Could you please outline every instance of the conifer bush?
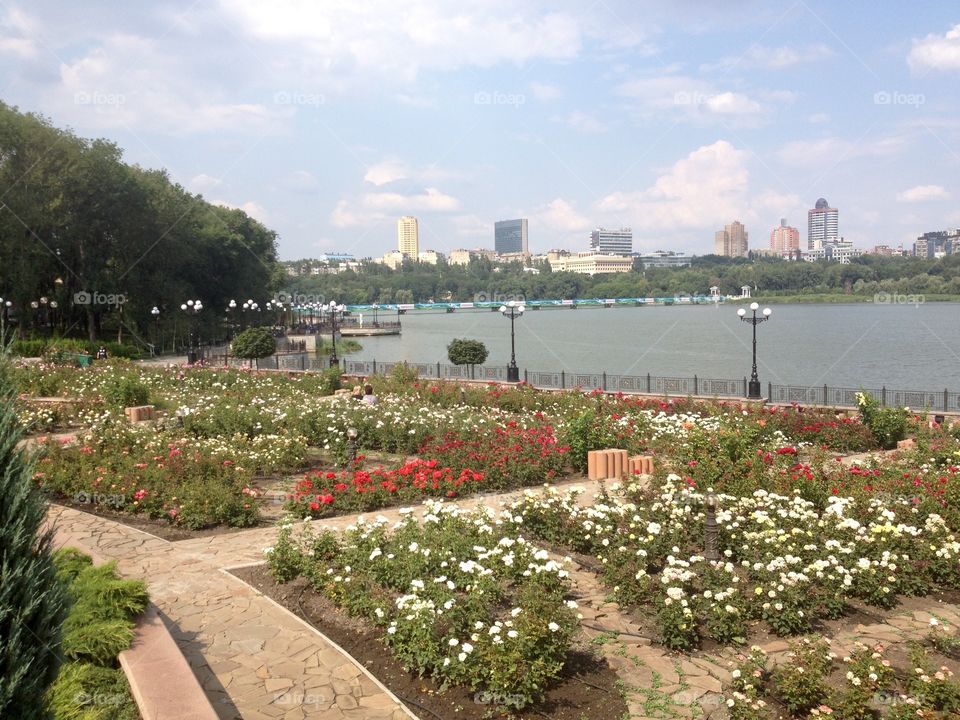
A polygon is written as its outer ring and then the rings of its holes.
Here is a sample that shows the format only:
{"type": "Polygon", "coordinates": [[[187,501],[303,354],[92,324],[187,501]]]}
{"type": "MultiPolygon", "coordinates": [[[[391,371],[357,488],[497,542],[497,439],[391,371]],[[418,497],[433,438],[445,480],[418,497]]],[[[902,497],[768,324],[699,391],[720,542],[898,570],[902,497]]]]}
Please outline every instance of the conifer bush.
{"type": "Polygon", "coordinates": [[[0,716],[29,720],[46,716],[41,698],[57,676],[61,661],[59,649],[63,622],[68,610],[68,597],[62,582],[58,579],[51,552],[53,530],[42,528],[47,506],[32,480],[34,470],[31,457],[17,446],[23,435],[14,405],[16,393],[12,370],[7,360],[6,346],[0,338],[0,716]]]}

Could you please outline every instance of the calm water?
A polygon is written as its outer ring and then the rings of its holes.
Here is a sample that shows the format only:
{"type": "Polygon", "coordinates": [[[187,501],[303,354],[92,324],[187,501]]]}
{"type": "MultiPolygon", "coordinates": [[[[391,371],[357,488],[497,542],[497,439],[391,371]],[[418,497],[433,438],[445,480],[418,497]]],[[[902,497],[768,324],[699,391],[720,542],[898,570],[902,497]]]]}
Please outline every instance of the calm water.
{"type": "MultiPolygon", "coordinates": [[[[772,319],[758,326],[758,372],[763,383],[880,387],[901,389],[960,390],[960,303],[930,303],[919,306],[864,304],[842,305],[774,305],[772,319]]],[[[750,373],[751,334],[749,324],[740,322],[734,304],[715,306],[629,307],[529,311],[516,322],[517,361],[521,370],[605,372],[616,374],[739,378],[750,373]]],[[[364,348],[355,358],[381,361],[446,362],[446,347],[451,339],[461,337],[482,340],[490,351],[487,365],[507,364],[510,350],[510,322],[497,312],[459,311],[453,314],[408,313],[402,317],[403,331],[400,337],[359,338],[364,348]]]]}

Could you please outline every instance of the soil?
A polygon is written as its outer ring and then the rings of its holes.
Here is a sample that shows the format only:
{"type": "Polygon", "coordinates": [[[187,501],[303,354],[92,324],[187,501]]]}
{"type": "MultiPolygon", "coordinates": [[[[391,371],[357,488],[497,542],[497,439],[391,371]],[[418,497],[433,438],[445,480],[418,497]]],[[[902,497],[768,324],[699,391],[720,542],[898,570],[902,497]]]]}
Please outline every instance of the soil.
{"type": "Polygon", "coordinates": [[[420,678],[404,669],[382,645],[382,630],[343,613],[328,600],[312,591],[302,578],[282,585],[275,582],[264,564],[233,570],[233,574],[307,621],[343,648],[402,700],[412,712],[423,720],[446,720],[454,718],[466,720],[496,720],[544,718],[551,720],[570,720],[620,718],[627,712],[627,706],[617,686],[618,677],[605,661],[597,658],[586,645],[573,650],[562,677],[546,694],[544,701],[524,711],[516,711],[491,704],[483,692],[475,693],[466,688],[452,686],[442,690],[430,678],[420,678]]]}

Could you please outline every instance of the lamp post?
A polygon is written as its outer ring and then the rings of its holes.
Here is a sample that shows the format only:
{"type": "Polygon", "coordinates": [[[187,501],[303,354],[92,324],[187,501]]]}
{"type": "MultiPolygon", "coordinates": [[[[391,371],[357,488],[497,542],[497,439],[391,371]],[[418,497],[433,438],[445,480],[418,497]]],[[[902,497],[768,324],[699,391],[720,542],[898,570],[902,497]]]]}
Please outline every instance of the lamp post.
{"type": "Polygon", "coordinates": [[[5,333],[5,326],[7,321],[9,310],[13,304],[10,300],[5,300],[0,296],[0,337],[5,333]]]}
{"type": "Polygon", "coordinates": [[[716,518],[717,502],[716,495],[710,490],[705,497],[705,509],[704,542],[705,548],[704,557],[707,561],[714,562],[720,560],[718,544],[719,526],[716,518]]]}
{"type": "Polygon", "coordinates": [[[757,325],[764,321],[768,320],[772,312],[770,308],[763,308],[762,315],[758,317],[757,312],[759,308],[759,304],[754,302],[749,306],[753,316],[748,317],[745,308],[738,309],[737,313],[741,320],[752,325],[752,370],[751,377],[748,388],[748,393],[747,398],[757,400],[762,398],[759,380],[757,370],[757,348],[756,329],[757,325]]]}
{"type": "Polygon", "coordinates": [[[374,315],[373,324],[374,329],[379,327],[378,320],[378,303],[373,303],[372,307],[374,315]]]}
{"type": "Polygon", "coordinates": [[[336,346],[337,318],[337,313],[345,310],[345,305],[337,305],[336,301],[331,300],[327,308],[330,315],[331,327],[331,336],[332,344],[331,353],[329,361],[329,367],[333,368],[339,366],[339,359],[337,355],[336,346]]]}
{"type": "Polygon", "coordinates": [[[237,308],[237,303],[235,299],[231,299],[227,305],[226,310],[228,337],[228,342],[232,342],[235,332],[235,312],[237,308]]]}
{"type": "Polygon", "coordinates": [[[506,317],[510,318],[511,336],[511,357],[510,362],[507,368],[507,382],[519,382],[519,369],[516,363],[515,356],[515,329],[514,327],[515,319],[523,315],[526,307],[511,300],[507,304],[500,307],[500,312],[506,317]]]}
{"type": "Polygon", "coordinates": [[[348,427],[347,432],[348,444],[347,442],[348,468],[351,468],[355,465],[357,457],[357,444],[358,430],[353,427],[348,427]]]}
{"type": "Polygon", "coordinates": [[[160,317],[160,309],[155,305],[150,312],[155,322],[155,347],[160,345],[160,352],[162,352],[162,346],[159,323],[160,317]]]}
{"type": "MultiPolygon", "coordinates": [[[[252,313],[258,312],[260,310],[259,306],[256,302],[251,299],[244,302],[241,309],[244,314],[244,319],[246,316],[246,312],[249,311],[252,313]]],[[[254,320],[251,320],[251,325],[253,325],[254,320]]]]}
{"type": "Polygon", "coordinates": [[[188,319],[189,336],[188,363],[193,364],[197,362],[198,358],[198,351],[200,346],[199,331],[197,317],[203,308],[202,301],[198,300],[189,300],[185,303],[181,305],[181,310],[188,314],[189,320],[188,319]]]}

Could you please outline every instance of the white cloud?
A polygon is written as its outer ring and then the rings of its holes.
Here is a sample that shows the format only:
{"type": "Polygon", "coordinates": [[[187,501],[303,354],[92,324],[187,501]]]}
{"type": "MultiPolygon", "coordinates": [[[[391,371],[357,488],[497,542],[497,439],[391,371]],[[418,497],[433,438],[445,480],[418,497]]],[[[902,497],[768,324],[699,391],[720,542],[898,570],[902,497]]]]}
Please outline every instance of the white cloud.
{"type": "Polygon", "coordinates": [[[467,214],[455,216],[451,218],[458,236],[473,238],[482,238],[489,241],[493,236],[493,224],[482,219],[478,216],[474,214],[467,214]]]}
{"type": "Polygon", "coordinates": [[[911,203],[945,199],[949,198],[949,194],[943,186],[931,184],[933,185],[919,185],[898,193],[897,198],[898,201],[911,203]]]}
{"type": "Polygon", "coordinates": [[[785,164],[793,167],[810,168],[817,167],[823,170],[859,157],[874,157],[894,155],[903,149],[906,141],[903,137],[891,136],[872,141],[863,140],[855,142],[836,137],[829,137],[807,140],[792,141],[787,143],[776,152],[776,157],[785,164]]]}
{"type": "Polygon", "coordinates": [[[422,192],[414,194],[404,194],[392,192],[365,193],[355,200],[340,200],[331,213],[330,222],[336,227],[368,226],[395,219],[401,215],[413,213],[443,213],[454,212],[461,207],[460,200],[435,188],[429,187],[422,192]]]}
{"type": "Polygon", "coordinates": [[[283,185],[288,188],[299,191],[308,191],[316,189],[319,185],[316,177],[310,172],[303,170],[299,170],[288,174],[283,180],[283,185]]]}
{"type": "Polygon", "coordinates": [[[781,69],[800,64],[814,62],[830,58],[835,54],[833,50],[821,42],[803,47],[795,47],[787,46],[773,47],[758,45],[753,45],[740,55],[727,57],[714,64],[703,64],[700,69],[706,71],[719,70],[729,71],[736,69],[781,69]]]}
{"type": "Polygon", "coordinates": [[[914,69],[960,70],[960,24],[957,24],[943,35],[930,34],[921,40],[914,40],[913,45],[907,59],[909,66],[914,69]]]}
{"type": "Polygon", "coordinates": [[[195,192],[202,193],[211,189],[221,184],[221,179],[202,173],[195,176],[188,181],[188,187],[195,192]]]}
{"type": "Polygon", "coordinates": [[[446,194],[435,188],[426,188],[423,193],[412,195],[405,195],[398,193],[367,193],[362,198],[362,206],[378,210],[389,210],[403,212],[450,212],[459,209],[460,201],[456,198],[446,194]]]}
{"type": "Polygon", "coordinates": [[[577,233],[586,231],[590,226],[589,220],[577,212],[571,204],[562,198],[557,198],[544,205],[537,208],[531,213],[531,223],[537,225],[545,227],[549,230],[563,234],[577,233]]]}
{"type": "Polygon", "coordinates": [[[535,98],[539,100],[546,101],[557,99],[563,96],[563,90],[557,85],[547,83],[531,82],[530,87],[535,98]]]}
{"type": "Polygon", "coordinates": [[[12,6],[7,8],[3,17],[0,21],[0,53],[7,53],[12,54],[22,59],[32,59],[38,55],[38,46],[33,37],[36,33],[36,21],[18,8],[12,6]]]}
{"type": "MultiPolygon", "coordinates": [[[[739,124],[754,124],[762,120],[771,111],[758,101],[741,92],[720,89],[701,79],[683,75],[670,75],[657,77],[633,79],[620,84],[615,90],[619,95],[637,101],[643,111],[672,111],[691,120],[712,120],[723,118],[725,122],[735,122],[739,124]]],[[[791,96],[773,92],[769,97],[778,104],[791,100],[791,96]]]]}
{"type": "Polygon", "coordinates": [[[678,161],[647,189],[629,192],[620,191],[609,194],[597,203],[596,211],[613,215],[621,222],[627,221],[638,231],[666,231],[688,229],[703,229],[706,235],[721,224],[740,218],[747,222],[769,222],[767,218],[784,214],[800,201],[796,196],[780,194],[770,190],[758,191],[749,187],[749,172],[747,166],[747,153],[736,148],[729,141],[719,140],[712,144],[700,147],[678,161]]]}
{"type": "Polygon", "coordinates": [[[268,224],[268,214],[265,208],[255,201],[248,201],[238,205],[221,200],[211,200],[212,204],[218,205],[227,208],[241,210],[251,217],[264,224],[268,224]]]}
{"type": "Polygon", "coordinates": [[[815,113],[807,117],[807,121],[812,124],[819,124],[829,122],[830,118],[829,114],[823,113],[815,113]]]}
{"type": "Polygon", "coordinates": [[[579,111],[575,111],[560,119],[575,130],[587,134],[595,134],[604,132],[608,129],[607,125],[600,121],[593,115],[579,111]]]}
{"type": "Polygon", "coordinates": [[[92,123],[99,127],[133,127],[176,134],[184,134],[231,130],[271,131],[280,117],[292,115],[292,107],[272,108],[256,103],[222,101],[200,83],[184,83],[182,78],[191,74],[186,62],[159,47],[155,41],[132,35],[112,35],[77,59],[61,64],[59,71],[60,81],[49,98],[59,116],[83,124],[92,123]]]}
{"type": "Polygon", "coordinates": [[[390,158],[369,167],[364,177],[365,181],[373,184],[379,186],[399,180],[405,179],[409,176],[409,172],[405,166],[397,159],[390,158]]]}
{"type": "Polygon", "coordinates": [[[254,0],[220,0],[220,7],[230,20],[239,24],[243,33],[265,41],[295,47],[298,52],[320,60],[330,74],[352,69],[399,73],[402,78],[413,79],[421,68],[451,70],[467,66],[490,67],[503,62],[519,64],[535,59],[564,60],[576,57],[580,50],[582,33],[577,19],[570,13],[529,8],[507,0],[496,0],[475,5],[440,3],[418,0],[400,4],[387,0],[372,0],[362,3],[331,2],[319,3],[309,0],[280,0],[267,4],[254,0]]]}

